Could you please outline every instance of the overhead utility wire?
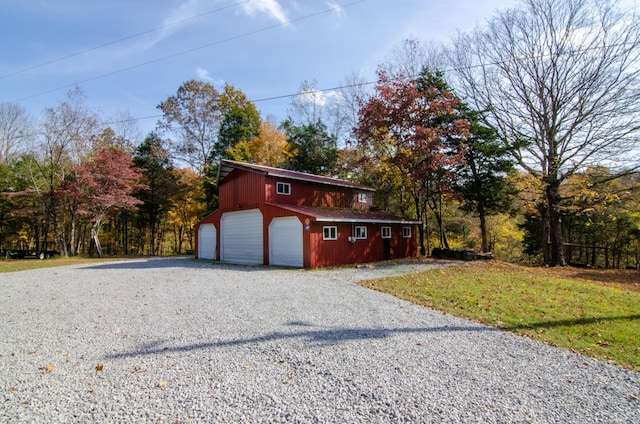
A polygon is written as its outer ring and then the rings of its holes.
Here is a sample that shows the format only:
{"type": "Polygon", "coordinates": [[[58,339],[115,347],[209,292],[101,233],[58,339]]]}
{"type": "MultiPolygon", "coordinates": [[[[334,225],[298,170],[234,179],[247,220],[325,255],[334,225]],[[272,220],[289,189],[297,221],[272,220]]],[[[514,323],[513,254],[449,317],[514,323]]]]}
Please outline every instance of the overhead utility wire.
{"type": "Polygon", "coordinates": [[[144,66],[180,56],[200,50],[243,38],[287,25],[305,20],[325,14],[368,1],[369,0],[357,0],[346,4],[333,6],[324,10],[297,18],[284,21],[280,23],[263,27],[258,29],[197,47],[185,50],[165,56],[134,65],[116,70],[59,87],[34,94],[13,100],[13,102],[18,102],[54,92],[67,88],[100,79],[144,66]]]}
{"type": "Polygon", "coordinates": [[[0,79],[2,79],[55,63],[96,50],[113,45],[151,33],[168,27],[177,25],[195,19],[241,5],[250,1],[251,0],[244,0],[233,4],[212,10],[196,15],[176,21],[175,21],[134,34],[112,41],[100,45],[75,52],[58,58],[43,62],[15,71],[0,76],[0,79]]]}
{"type": "MultiPolygon", "coordinates": [[[[309,94],[320,93],[324,93],[342,89],[367,86],[376,84],[379,81],[368,81],[366,82],[344,85],[327,88],[316,89],[308,91],[309,94]]],[[[465,69],[474,69],[498,65],[522,59],[520,58],[513,57],[504,60],[478,64],[462,67],[465,69]]],[[[295,97],[302,94],[299,92],[248,100],[253,103],[256,103],[295,97]]],[[[138,118],[134,118],[118,121],[104,123],[107,125],[116,123],[129,122],[148,119],[159,118],[163,116],[162,114],[157,114],[138,118]]],[[[577,51],[586,51],[599,49],[601,47],[586,47],[577,51]]],[[[450,68],[441,70],[444,72],[452,72],[457,71],[461,68],[450,68]]],[[[618,43],[611,45],[618,47],[628,45],[629,43],[624,42],[622,43],[618,43]]],[[[404,76],[409,79],[417,78],[421,75],[404,76]]],[[[540,57],[546,56],[545,54],[540,57]]],[[[397,80],[395,77],[393,80],[397,80]]]]}

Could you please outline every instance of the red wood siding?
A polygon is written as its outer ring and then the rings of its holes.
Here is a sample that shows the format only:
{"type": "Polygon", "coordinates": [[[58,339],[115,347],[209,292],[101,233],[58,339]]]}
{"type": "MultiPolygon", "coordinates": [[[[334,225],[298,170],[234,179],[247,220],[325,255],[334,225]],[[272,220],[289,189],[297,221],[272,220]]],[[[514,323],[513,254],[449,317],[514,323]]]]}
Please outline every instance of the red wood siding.
{"type": "Polygon", "coordinates": [[[325,207],[350,208],[354,207],[367,208],[372,204],[372,194],[369,192],[364,192],[367,196],[367,203],[361,203],[357,202],[357,196],[358,190],[352,188],[327,185],[267,176],[265,179],[265,200],[270,203],[325,207]],[[287,195],[277,194],[277,182],[283,182],[291,184],[291,194],[287,195]]]}
{"type": "Polygon", "coordinates": [[[352,224],[315,222],[311,224],[310,239],[311,253],[310,268],[318,267],[375,262],[392,258],[411,257],[417,256],[417,246],[415,236],[415,226],[412,226],[412,238],[403,238],[402,229],[403,225],[355,224],[353,226],[367,226],[367,239],[358,239],[353,243],[349,242],[349,237],[353,235],[352,230],[352,224]],[[337,226],[338,240],[323,240],[323,230],[325,226],[337,226]],[[380,232],[382,226],[391,227],[392,239],[382,239],[380,232]],[[390,257],[386,256],[385,240],[389,240],[390,257]]]}
{"type": "Polygon", "coordinates": [[[225,211],[235,209],[249,209],[256,208],[263,204],[265,200],[265,175],[254,173],[236,169],[231,172],[225,179],[223,183],[219,188],[219,208],[225,211]]]}

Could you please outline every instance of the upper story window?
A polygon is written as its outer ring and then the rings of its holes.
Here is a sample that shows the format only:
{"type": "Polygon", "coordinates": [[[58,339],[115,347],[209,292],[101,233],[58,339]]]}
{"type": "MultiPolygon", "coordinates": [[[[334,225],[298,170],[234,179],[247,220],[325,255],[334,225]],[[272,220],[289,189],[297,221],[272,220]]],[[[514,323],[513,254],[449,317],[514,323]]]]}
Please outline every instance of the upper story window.
{"type": "Polygon", "coordinates": [[[365,226],[356,226],[355,229],[355,238],[358,239],[366,239],[367,237],[367,227],[365,226]]]}
{"type": "Polygon", "coordinates": [[[278,182],[277,183],[277,194],[286,195],[290,195],[291,193],[291,188],[290,183],[278,182]]]}
{"type": "Polygon", "coordinates": [[[391,227],[383,226],[385,227],[381,227],[381,236],[383,239],[386,238],[391,238],[391,227]]]}
{"type": "Polygon", "coordinates": [[[403,227],[403,237],[406,238],[410,238],[412,235],[411,227],[403,227]]]}
{"type": "Polygon", "coordinates": [[[358,192],[357,195],[357,202],[362,203],[367,203],[367,193],[362,192],[358,192]]]}

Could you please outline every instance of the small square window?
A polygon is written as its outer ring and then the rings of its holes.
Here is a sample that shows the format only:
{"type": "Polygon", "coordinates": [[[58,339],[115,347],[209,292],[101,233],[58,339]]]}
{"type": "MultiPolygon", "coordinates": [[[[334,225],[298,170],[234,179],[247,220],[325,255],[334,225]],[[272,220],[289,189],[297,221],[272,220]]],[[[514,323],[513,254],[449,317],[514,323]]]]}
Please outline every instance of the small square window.
{"type": "Polygon", "coordinates": [[[289,183],[277,182],[277,194],[286,195],[290,195],[291,193],[291,188],[289,183]]]}
{"type": "Polygon", "coordinates": [[[357,202],[362,203],[367,203],[367,194],[363,192],[359,192],[357,195],[357,202]]]}
{"type": "Polygon", "coordinates": [[[337,240],[337,227],[333,226],[327,226],[323,227],[323,240],[337,240]]]}
{"type": "Polygon", "coordinates": [[[406,238],[410,238],[412,235],[411,227],[403,227],[403,237],[406,238]]]}
{"type": "Polygon", "coordinates": [[[381,227],[381,237],[384,238],[391,238],[391,227],[381,227]]]}
{"type": "Polygon", "coordinates": [[[363,226],[356,226],[355,229],[355,238],[358,239],[366,239],[367,237],[367,227],[363,226]]]}

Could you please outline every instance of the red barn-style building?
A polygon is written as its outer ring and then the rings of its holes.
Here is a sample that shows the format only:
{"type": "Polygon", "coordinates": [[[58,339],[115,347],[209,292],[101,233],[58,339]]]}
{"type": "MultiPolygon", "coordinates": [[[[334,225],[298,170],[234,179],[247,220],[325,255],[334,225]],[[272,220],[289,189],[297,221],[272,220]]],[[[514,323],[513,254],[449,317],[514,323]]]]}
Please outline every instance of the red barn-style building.
{"type": "Polygon", "coordinates": [[[309,268],[373,262],[393,258],[413,257],[417,255],[415,227],[419,222],[375,211],[372,204],[374,189],[347,181],[281,169],[226,160],[221,160],[218,174],[219,208],[196,224],[196,257],[240,264],[259,264],[309,268]]]}

